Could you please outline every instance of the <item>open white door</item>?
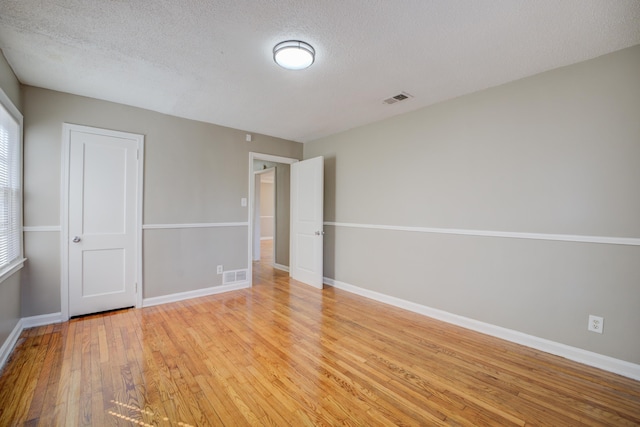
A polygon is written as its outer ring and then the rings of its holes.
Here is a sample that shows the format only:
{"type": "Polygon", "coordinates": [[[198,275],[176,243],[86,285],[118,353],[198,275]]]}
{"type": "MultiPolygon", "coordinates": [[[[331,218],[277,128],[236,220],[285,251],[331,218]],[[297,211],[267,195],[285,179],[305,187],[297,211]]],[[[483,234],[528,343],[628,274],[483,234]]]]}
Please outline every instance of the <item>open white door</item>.
{"type": "Polygon", "coordinates": [[[318,288],[323,289],[323,198],[324,194],[323,181],[323,172],[324,166],[323,157],[318,157],[296,163],[291,165],[291,219],[290,256],[290,276],[294,279],[318,288]]]}
{"type": "Polygon", "coordinates": [[[142,143],[143,136],[67,124],[64,128],[69,150],[68,165],[68,307],[70,316],[86,314],[136,305],[137,287],[138,211],[139,186],[138,173],[141,166],[137,155],[142,143]]]}

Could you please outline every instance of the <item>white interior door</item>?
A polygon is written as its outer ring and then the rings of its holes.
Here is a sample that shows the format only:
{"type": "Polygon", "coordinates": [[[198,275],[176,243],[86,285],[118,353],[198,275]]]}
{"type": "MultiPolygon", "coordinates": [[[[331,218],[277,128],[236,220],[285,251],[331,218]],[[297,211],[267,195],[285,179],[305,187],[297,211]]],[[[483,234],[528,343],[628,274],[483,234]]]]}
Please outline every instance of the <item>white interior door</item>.
{"type": "Polygon", "coordinates": [[[136,305],[137,252],[138,240],[137,226],[138,206],[138,154],[143,136],[70,125],[66,125],[69,146],[68,225],[68,283],[69,315],[73,316],[132,306],[136,305]]]}
{"type": "Polygon", "coordinates": [[[291,228],[290,251],[290,276],[297,280],[321,289],[323,285],[323,199],[324,192],[323,183],[323,157],[318,157],[296,163],[291,165],[291,228]]]}

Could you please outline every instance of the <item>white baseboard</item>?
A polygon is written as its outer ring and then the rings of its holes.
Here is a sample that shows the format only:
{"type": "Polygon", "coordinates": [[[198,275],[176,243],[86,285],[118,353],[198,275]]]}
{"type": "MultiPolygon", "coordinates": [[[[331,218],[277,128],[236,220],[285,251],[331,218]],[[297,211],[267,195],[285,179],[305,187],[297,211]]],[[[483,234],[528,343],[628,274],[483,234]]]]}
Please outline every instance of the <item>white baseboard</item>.
{"type": "Polygon", "coordinates": [[[275,263],[274,262],[273,267],[279,270],[286,271],[284,272],[288,272],[290,271],[288,266],[283,265],[275,263]]]}
{"type": "Polygon", "coordinates": [[[20,335],[23,329],[22,319],[19,319],[17,323],[3,344],[0,348],[0,371],[3,368],[12,351],[15,346],[20,335]]]}
{"type": "Polygon", "coordinates": [[[56,323],[61,323],[63,320],[61,311],[56,313],[53,313],[42,315],[27,317],[22,319],[23,325],[23,329],[51,324],[56,323]]]}
{"type": "Polygon", "coordinates": [[[461,316],[405,300],[362,288],[325,277],[324,284],[381,302],[417,313],[452,324],[519,344],[572,360],[587,365],[618,374],[636,380],[640,380],[640,365],[563,344],[483,322],[461,316]]]}
{"type": "Polygon", "coordinates": [[[179,293],[156,297],[147,298],[143,299],[142,307],[148,307],[163,304],[185,300],[210,295],[242,289],[250,287],[250,282],[248,281],[227,285],[217,286],[179,293]]]}

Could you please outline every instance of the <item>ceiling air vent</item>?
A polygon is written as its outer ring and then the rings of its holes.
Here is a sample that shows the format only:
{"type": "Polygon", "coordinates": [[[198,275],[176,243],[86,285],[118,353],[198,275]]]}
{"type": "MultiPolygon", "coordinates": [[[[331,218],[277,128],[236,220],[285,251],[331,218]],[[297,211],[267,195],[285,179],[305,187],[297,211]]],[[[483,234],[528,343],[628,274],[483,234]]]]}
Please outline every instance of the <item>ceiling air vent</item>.
{"type": "Polygon", "coordinates": [[[405,92],[401,92],[401,93],[389,98],[383,100],[383,103],[390,105],[395,103],[400,102],[413,97],[413,96],[405,92]]]}

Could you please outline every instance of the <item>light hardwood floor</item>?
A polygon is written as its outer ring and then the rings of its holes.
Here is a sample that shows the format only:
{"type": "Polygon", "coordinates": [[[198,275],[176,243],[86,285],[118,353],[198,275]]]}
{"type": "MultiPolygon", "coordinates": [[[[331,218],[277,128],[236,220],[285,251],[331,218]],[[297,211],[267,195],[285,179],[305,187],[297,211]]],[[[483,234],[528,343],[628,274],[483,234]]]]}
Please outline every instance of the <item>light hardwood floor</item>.
{"type": "Polygon", "coordinates": [[[92,316],[24,331],[0,378],[0,425],[70,426],[75,425],[109,426],[336,425],[543,425],[558,426],[595,425],[640,425],[640,383],[612,374],[414,314],[332,288],[318,290],[289,280],[287,274],[269,268],[269,258],[255,265],[254,288],[176,303],[92,316]]]}

